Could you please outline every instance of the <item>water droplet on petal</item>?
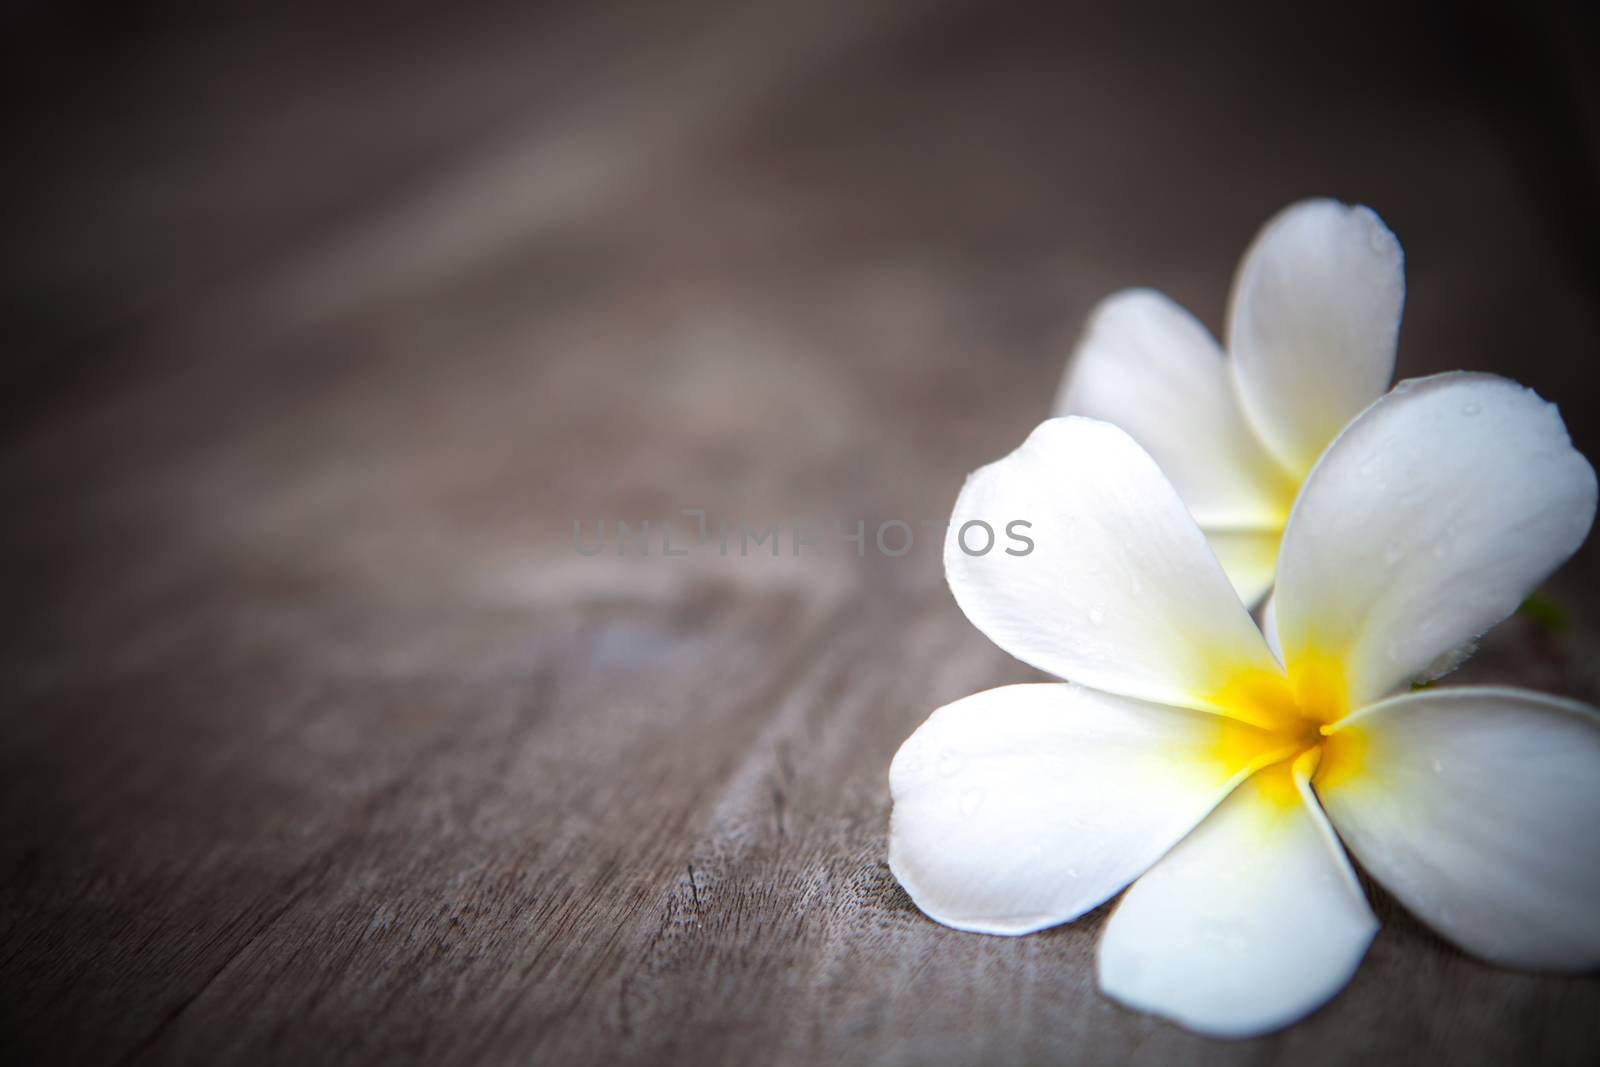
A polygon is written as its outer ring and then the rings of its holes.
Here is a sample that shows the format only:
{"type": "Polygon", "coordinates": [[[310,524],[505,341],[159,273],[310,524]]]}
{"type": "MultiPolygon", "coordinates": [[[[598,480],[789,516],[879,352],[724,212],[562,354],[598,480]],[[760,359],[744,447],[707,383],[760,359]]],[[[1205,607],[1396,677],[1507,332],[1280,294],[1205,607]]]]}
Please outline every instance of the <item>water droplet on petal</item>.
{"type": "Polygon", "coordinates": [[[1481,404],[1474,402],[1464,405],[1461,409],[1461,414],[1466,417],[1472,417],[1478,415],[1482,410],[1481,404]]]}
{"type": "Polygon", "coordinates": [[[1104,611],[1100,608],[1096,607],[1090,609],[1087,614],[1089,621],[1096,625],[1102,624],[1104,620],[1104,611]]]}
{"type": "Polygon", "coordinates": [[[1435,757],[1431,759],[1432,770],[1436,774],[1442,774],[1444,770],[1444,764],[1439,758],[1435,757]]]}

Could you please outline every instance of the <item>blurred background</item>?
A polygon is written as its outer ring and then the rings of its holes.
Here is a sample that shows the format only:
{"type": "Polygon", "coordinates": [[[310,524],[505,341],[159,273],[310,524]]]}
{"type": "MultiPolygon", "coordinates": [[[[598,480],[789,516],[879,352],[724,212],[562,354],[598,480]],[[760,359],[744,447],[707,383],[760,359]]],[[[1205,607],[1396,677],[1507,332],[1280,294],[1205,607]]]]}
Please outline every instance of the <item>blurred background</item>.
{"type": "MultiPolygon", "coordinates": [[[[1234,265],[1258,226],[1286,203],[1318,194],[1371,205],[1400,237],[1408,262],[1399,376],[1462,368],[1507,373],[1559,403],[1580,450],[1600,457],[1594,356],[1600,349],[1600,60],[1593,7],[1572,3],[1061,5],[886,0],[531,4],[6,3],[0,17],[6,161],[0,181],[0,480],[6,589],[0,719],[1,1050],[27,1060],[836,1061],[1341,1060],[1353,1032],[1391,1056],[1587,1061],[1600,1037],[1595,984],[1504,975],[1461,958],[1380,898],[1386,929],[1358,980],[1332,1007],[1278,1039],[1221,1047],[1114,1008],[1092,991],[1093,920],[1018,943],[958,935],[920,919],[882,865],[888,758],[933,706],[982,687],[1034,677],[972,631],[948,598],[930,538],[900,557],[822,549],[778,556],[586,557],[573,550],[573,524],[669,518],[688,508],[751,524],[943,519],[967,471],[1012,449],[1047,411],[1071,342],[1095,301],[1129,284],[1164,289],[1219,333],[1234,265]]],[[[1465,674],[1598,699],[1596,549],[1589,547],[1549,587],[1559,618],[1504,626],[1465,674]]]]}

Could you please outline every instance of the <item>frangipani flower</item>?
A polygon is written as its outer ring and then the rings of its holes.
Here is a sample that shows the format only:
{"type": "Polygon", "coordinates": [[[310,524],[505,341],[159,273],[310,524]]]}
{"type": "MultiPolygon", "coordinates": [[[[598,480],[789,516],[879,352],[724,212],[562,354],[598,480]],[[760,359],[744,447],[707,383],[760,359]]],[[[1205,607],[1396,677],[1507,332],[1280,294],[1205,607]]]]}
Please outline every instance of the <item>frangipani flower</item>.
{"type": "Polygon", "coordinates": [[[1187,509],[1152,459],[1119,427],[1078,416],[1045,421],[1015,453],[972,474],[957,501],[944,554],[949,585],[968,619],[1006,651],[1071,683],[1011,685],[941,707],[905,743],[891,765],[890,867],[922,912],[952,928],[1019,935],[1075,919],[1133,883],[1107,922],[1097,955],[1100,987],[1117,1000],[1213,1035],[1247,1036],[1291,1023],[1332,997],[1352,976],[1378,926],[1339,843],[1428,926],[1467,951],[1502,965],[1560,971],[1600,964],[1600,713],[1582,704],[1512,688],[1407,689],[1510,611],[1584,540],[1596,509],[1595,473],[1571,445],[1556,409],[1517,384],[1487,375],[1449,374],[1402,384],[1357,418],[1322,456],[1297,499],[1281,544],[1276,601],[1282,658],[1269,649],[1187,509]],[[963,522],[1026,515],[1037,548],[1028,556],[968,555],[958,541],[963,522]]]}
{"type": "Polygon", "coordinates": [[[1404,293],[1402,251],[1396,239],[1371,209],[1312,199],[1286,208],[1266,224],[1242,259],[1230,300],[1226,357],[1204,326],[1175,302],[1152,290],[1127,290],[1105,299],[1093,312],[1064,378],[1054,411],[1109,421],[1123,428],[1156,460],[1197,521],[1242,599],[1251,606],[1271,587],[1280,538],[1297,491],[1323,450],[1349,421],[1385,392],[1392,378],[1404,293]]]}

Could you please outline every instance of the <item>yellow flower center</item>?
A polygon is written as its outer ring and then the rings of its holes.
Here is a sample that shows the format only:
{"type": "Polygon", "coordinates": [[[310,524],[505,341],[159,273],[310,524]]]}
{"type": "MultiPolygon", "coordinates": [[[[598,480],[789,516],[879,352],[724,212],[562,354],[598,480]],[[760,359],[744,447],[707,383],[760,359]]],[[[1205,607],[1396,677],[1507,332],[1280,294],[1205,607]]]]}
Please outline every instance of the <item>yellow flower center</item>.
{"type": "MultiPolygon", "coordinates": [[[[1245,671],[1232,675],[1211,702],[1254,728],[1223,729],[1216,757],[1236,770],[1292,763],[1311,775],[1319,788],[1337,785],[1359,772],[1366,746],[1360,730],[1350,727],[1332,729],[1350,710],[1343,666],[1337,657],[1311,653],[1292,658],[1290,672],[1245,671]]],[[[1289,774],[1274,775],[1270,781],[1285,788],[1269,792],[1289,804],[1298,803],[1298,793],[1289,774]]]]}

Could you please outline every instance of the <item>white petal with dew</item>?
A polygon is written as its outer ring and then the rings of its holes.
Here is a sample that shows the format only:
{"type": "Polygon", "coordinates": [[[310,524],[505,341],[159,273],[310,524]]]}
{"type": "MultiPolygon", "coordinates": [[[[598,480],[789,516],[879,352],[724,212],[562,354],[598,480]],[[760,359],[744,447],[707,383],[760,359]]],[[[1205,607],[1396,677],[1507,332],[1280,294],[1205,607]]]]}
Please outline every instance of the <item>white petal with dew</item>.
{"type": "Polygon", "coordinates": [[[1349,420],[1384,392],[1392,378],[1404,290],[1403,259],[1398,241],[1373,211],[1328,200],[1310,200],[1286,208],[1266,224],[1242,260],[1230,302],[1228,344],[1245,413],[1273,453],[1290,471],[1305,472],[1349,420]]]}
{"type": "Polygon", "coordinates": [[[1297,484],[1273,460],[1242,415],[1227,360],[1207,330],[1187,311],[1160,293],[1139,289],[1117,293],[1098,304],[1077,346],[1056,404],[1056,415],[1081,415],[1114,423],[1129,433],[1158,463],[1202,528],[1281,530],[1297,484]]]}
{"type": "Polygon", "coordinates": [[[1251,1037],[1293,1023],[1331,999],[1351,979],[1378,928],[1346,858],[1300,776],[1283,762],[1254,775],[1127,892],[1107,923],[1098,951],[1099,984],[1108,995],[1131,1007],[1165,1016],[1191,1029],[1216,1037],[1251,1037]]]}
{"type": "Polygon", "coordinates": [[[1309,476],[1289,521],[1280,555],[1276,601],[1278,631],[1291,673],[1304,656],[1342,661],[1352,709],[1360,707],[1452,662],[1451,654],[1515,610],[1531,591],[1584,541],[1593,519],[1596,496],[1595,472],[1571,444],[1557,409],[1517,383],[1489,375],[1455,373],[1402,383],[1349,426],[1309,476]]]}
{"type": "Polygon", "coordinates": [[[1369,873],[1440,934],[1470,952],[1502,965],[1573,972],[1600,966],[1600,712],[1586,705],[1517,689],[1468,687],[1426,690],[1397,696],[1346,719],[1329,739],[1349,738],[1349,756],[1330,760],[1314,782],[1334,826],[1369,873]]]}
{"type": "Polygon", "coordinates": [[[1014,453],[970,475],[955,505],[944,551],[947,578],[957,603],[978,628],[1009,653],[1045,671],[1106,691],[1167,704],[1225,710],[1215,695],[1243,671],[1277,673],[1277,664],[1191,516],[1152,459],[1122,429],[1092,419],[1069,417],[1045,421],[1014,453]],[[998,549],[976,556],[987,540],[981,522],[997,532],[1016,521],[1029,521],[1034,550],[1013,557],[998,549]]]}
{"type": "Polygon", "coordinates": [[[944,925],[985,933],[1021,934],[1070,920],[1105,901],[1141,873],[1207,814],[1245,771],[1239,761],[1259,731],[1221,716],[1140,702],[1066,684],[1031,684],[991,689],[940,708],[902,745],[891,766],[890,868],[921,910],[944,925]]]}

